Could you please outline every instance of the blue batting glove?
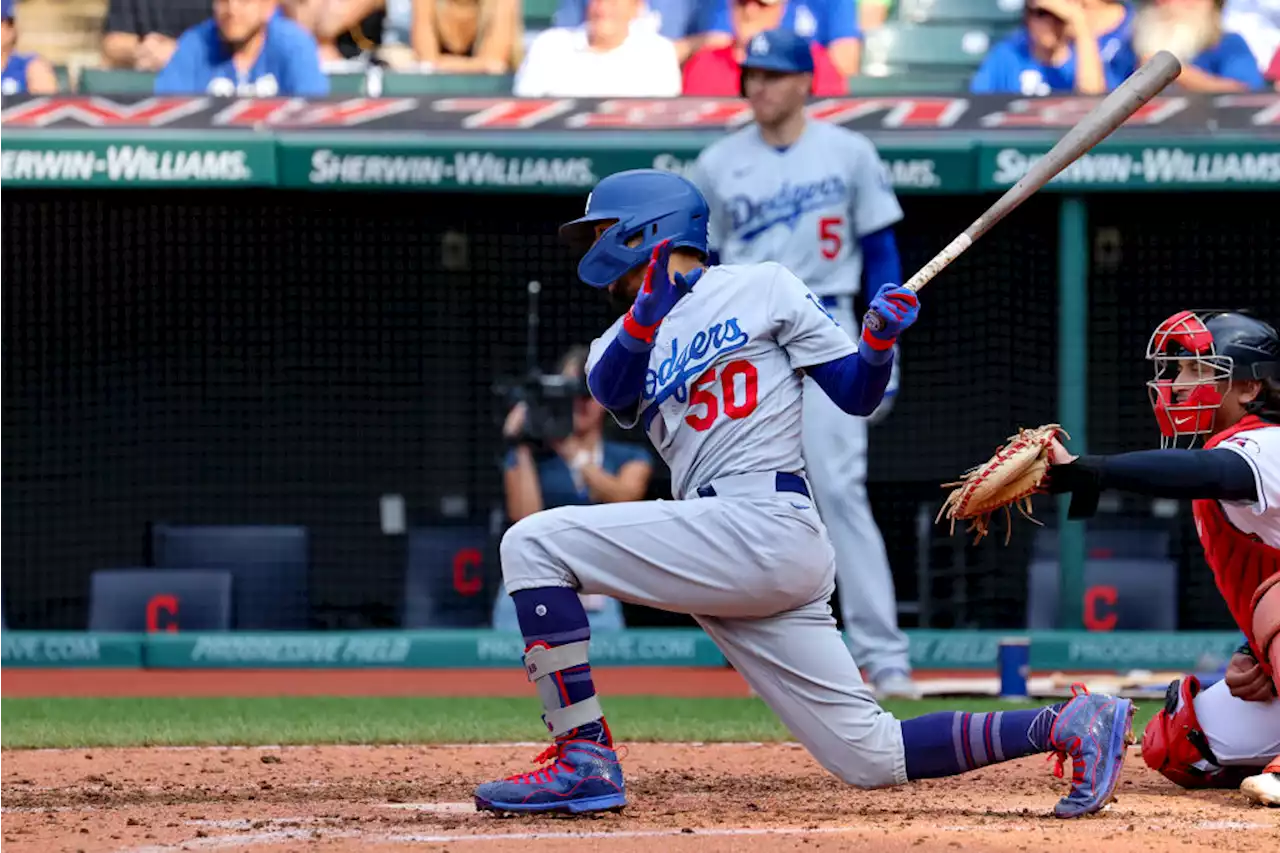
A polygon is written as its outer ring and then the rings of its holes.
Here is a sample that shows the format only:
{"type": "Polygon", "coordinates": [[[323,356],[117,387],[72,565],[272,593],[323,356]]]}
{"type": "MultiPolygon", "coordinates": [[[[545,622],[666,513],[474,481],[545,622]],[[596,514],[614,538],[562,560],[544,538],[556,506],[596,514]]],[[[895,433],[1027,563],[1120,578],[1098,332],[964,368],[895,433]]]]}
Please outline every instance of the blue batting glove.
{"type": "Polygon", "coordinates": [[[919,301],[915,292],[904,287],[888,283],[881,286],[871,303],[863,323],[862,342],[879,353],[887,353],[893,347],[901,333],[915,322],[919,313],[919,301]],[[879,323],[871,315],[877,315],[879,323]]]}
{"type": "Polygon", "coordinates": [[[655,247],[645,273],[644,282],[623,326],[632,335],[642,340],[651,342],[657,327],[681,298],[691,291],[703,272],[701,267],[685,276],[677,272],[672,280],[668,275],[668,264],[672,249],[670,241],[665,239],[655,247]]]}

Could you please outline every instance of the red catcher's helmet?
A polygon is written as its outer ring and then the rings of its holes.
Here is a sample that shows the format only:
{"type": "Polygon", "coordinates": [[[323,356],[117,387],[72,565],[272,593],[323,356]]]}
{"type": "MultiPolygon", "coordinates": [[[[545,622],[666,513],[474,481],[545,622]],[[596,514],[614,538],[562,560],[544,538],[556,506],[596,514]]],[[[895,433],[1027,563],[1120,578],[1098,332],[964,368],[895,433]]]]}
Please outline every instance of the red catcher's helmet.
{"type": "Polygon", "coordinates": [[[1232,380],[1260,380],[1280,378],[1280,337],[1271,325],[1239,312],[1216,310],[1187,310],[1169,317],[1158,326],[1149,340],[1146,357],[1154,363],[1155,377],[1147,383],[1151,401],[1162,436],[1161,447],[1176,445],[1181,436],[1190,436],[1194,446],[1196,436],[1213,432],[1214,415],[1222,402],[1222,383],[1232,380]],[[1193,362],[1189,375],[1178,380],[1184,362],[1193,362]]]}

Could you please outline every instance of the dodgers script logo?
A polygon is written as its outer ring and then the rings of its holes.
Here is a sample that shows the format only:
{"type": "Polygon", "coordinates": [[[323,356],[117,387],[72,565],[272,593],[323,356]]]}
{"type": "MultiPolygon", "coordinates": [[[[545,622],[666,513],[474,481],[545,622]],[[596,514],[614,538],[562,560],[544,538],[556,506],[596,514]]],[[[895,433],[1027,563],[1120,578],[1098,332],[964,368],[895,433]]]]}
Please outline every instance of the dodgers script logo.
{"type": "Polygon", "coordinates": [[[672,395],[679,402],[687,402],[687,386],[690,380],[697,378],[719,357],[742,348],[748,343],[749,337],[739,326],[738,319],[734,317],[696,333],[688,345],[682,349],[678,340],[673,338],[671,344],[671,354],[657,366],[656,370],[651,368],[646,372],[644,398],[653,401],[653,409],[672,395]]]}
{"type": "Polygon", "coordinates": [[[804,184],[785,184],[772,196],[756,201],[745,195],[738,195],[727,200],[734,233],[744,240],[751,240],[778,224],[784,224],[793,229],[801,216],[805,213],[834,205],[845,205],[850,190],[844,180],[837,175],[830,175],[813,182],[804,184]]]}

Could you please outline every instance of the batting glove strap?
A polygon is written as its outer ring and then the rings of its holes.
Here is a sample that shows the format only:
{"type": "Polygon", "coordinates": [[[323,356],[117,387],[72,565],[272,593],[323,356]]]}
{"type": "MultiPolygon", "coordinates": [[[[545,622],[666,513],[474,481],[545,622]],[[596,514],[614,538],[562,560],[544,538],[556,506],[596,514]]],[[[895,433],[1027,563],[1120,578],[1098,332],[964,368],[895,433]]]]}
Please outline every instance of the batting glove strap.
{"type": "Polygon", "coordinates": [[[896,337],[887,339],[875,337],[866,327],[864,322],[864,326],[861,337],[862,342],[872,349],[883,352],[892,349],[897,342],[896,337]]]}
{"type": "Polygon", "coordinates": [[[652,344],[661,321],[650,325],[641,325],[635,318],[633,313],[629,311],[624,318],[622,328],[630,335],[635,338],[648,344],[652,344]]]}

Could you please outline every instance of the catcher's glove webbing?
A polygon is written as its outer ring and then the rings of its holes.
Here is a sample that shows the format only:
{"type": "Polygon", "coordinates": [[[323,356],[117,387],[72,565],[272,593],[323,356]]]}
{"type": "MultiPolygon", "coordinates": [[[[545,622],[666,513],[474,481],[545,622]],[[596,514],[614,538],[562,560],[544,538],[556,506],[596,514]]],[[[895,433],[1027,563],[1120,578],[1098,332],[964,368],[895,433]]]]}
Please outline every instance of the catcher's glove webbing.
{"type": "Polygon", "coordinates": [[[1012,527],[1010,506],[1016,507],[1022,516],[1037,524],[1041,523],[1032,517],[1031,495],[1044,492],[1050,461],[1050,444],[1058,436],[1069,437],[1059,424],[1050,424],[1034,429],[1021,429],[986,462],[969,470],[960,481],[943,484],[943,488],[954,488],[945,501],[934,522],[946,515],[953,531],[957,519],[971,521],[967,530],[976,532],[975,544],[989,533],[991,517],[997,510],[1004,509],[1008,525],[1005,542],[1009,543],[1012,527]]]}

